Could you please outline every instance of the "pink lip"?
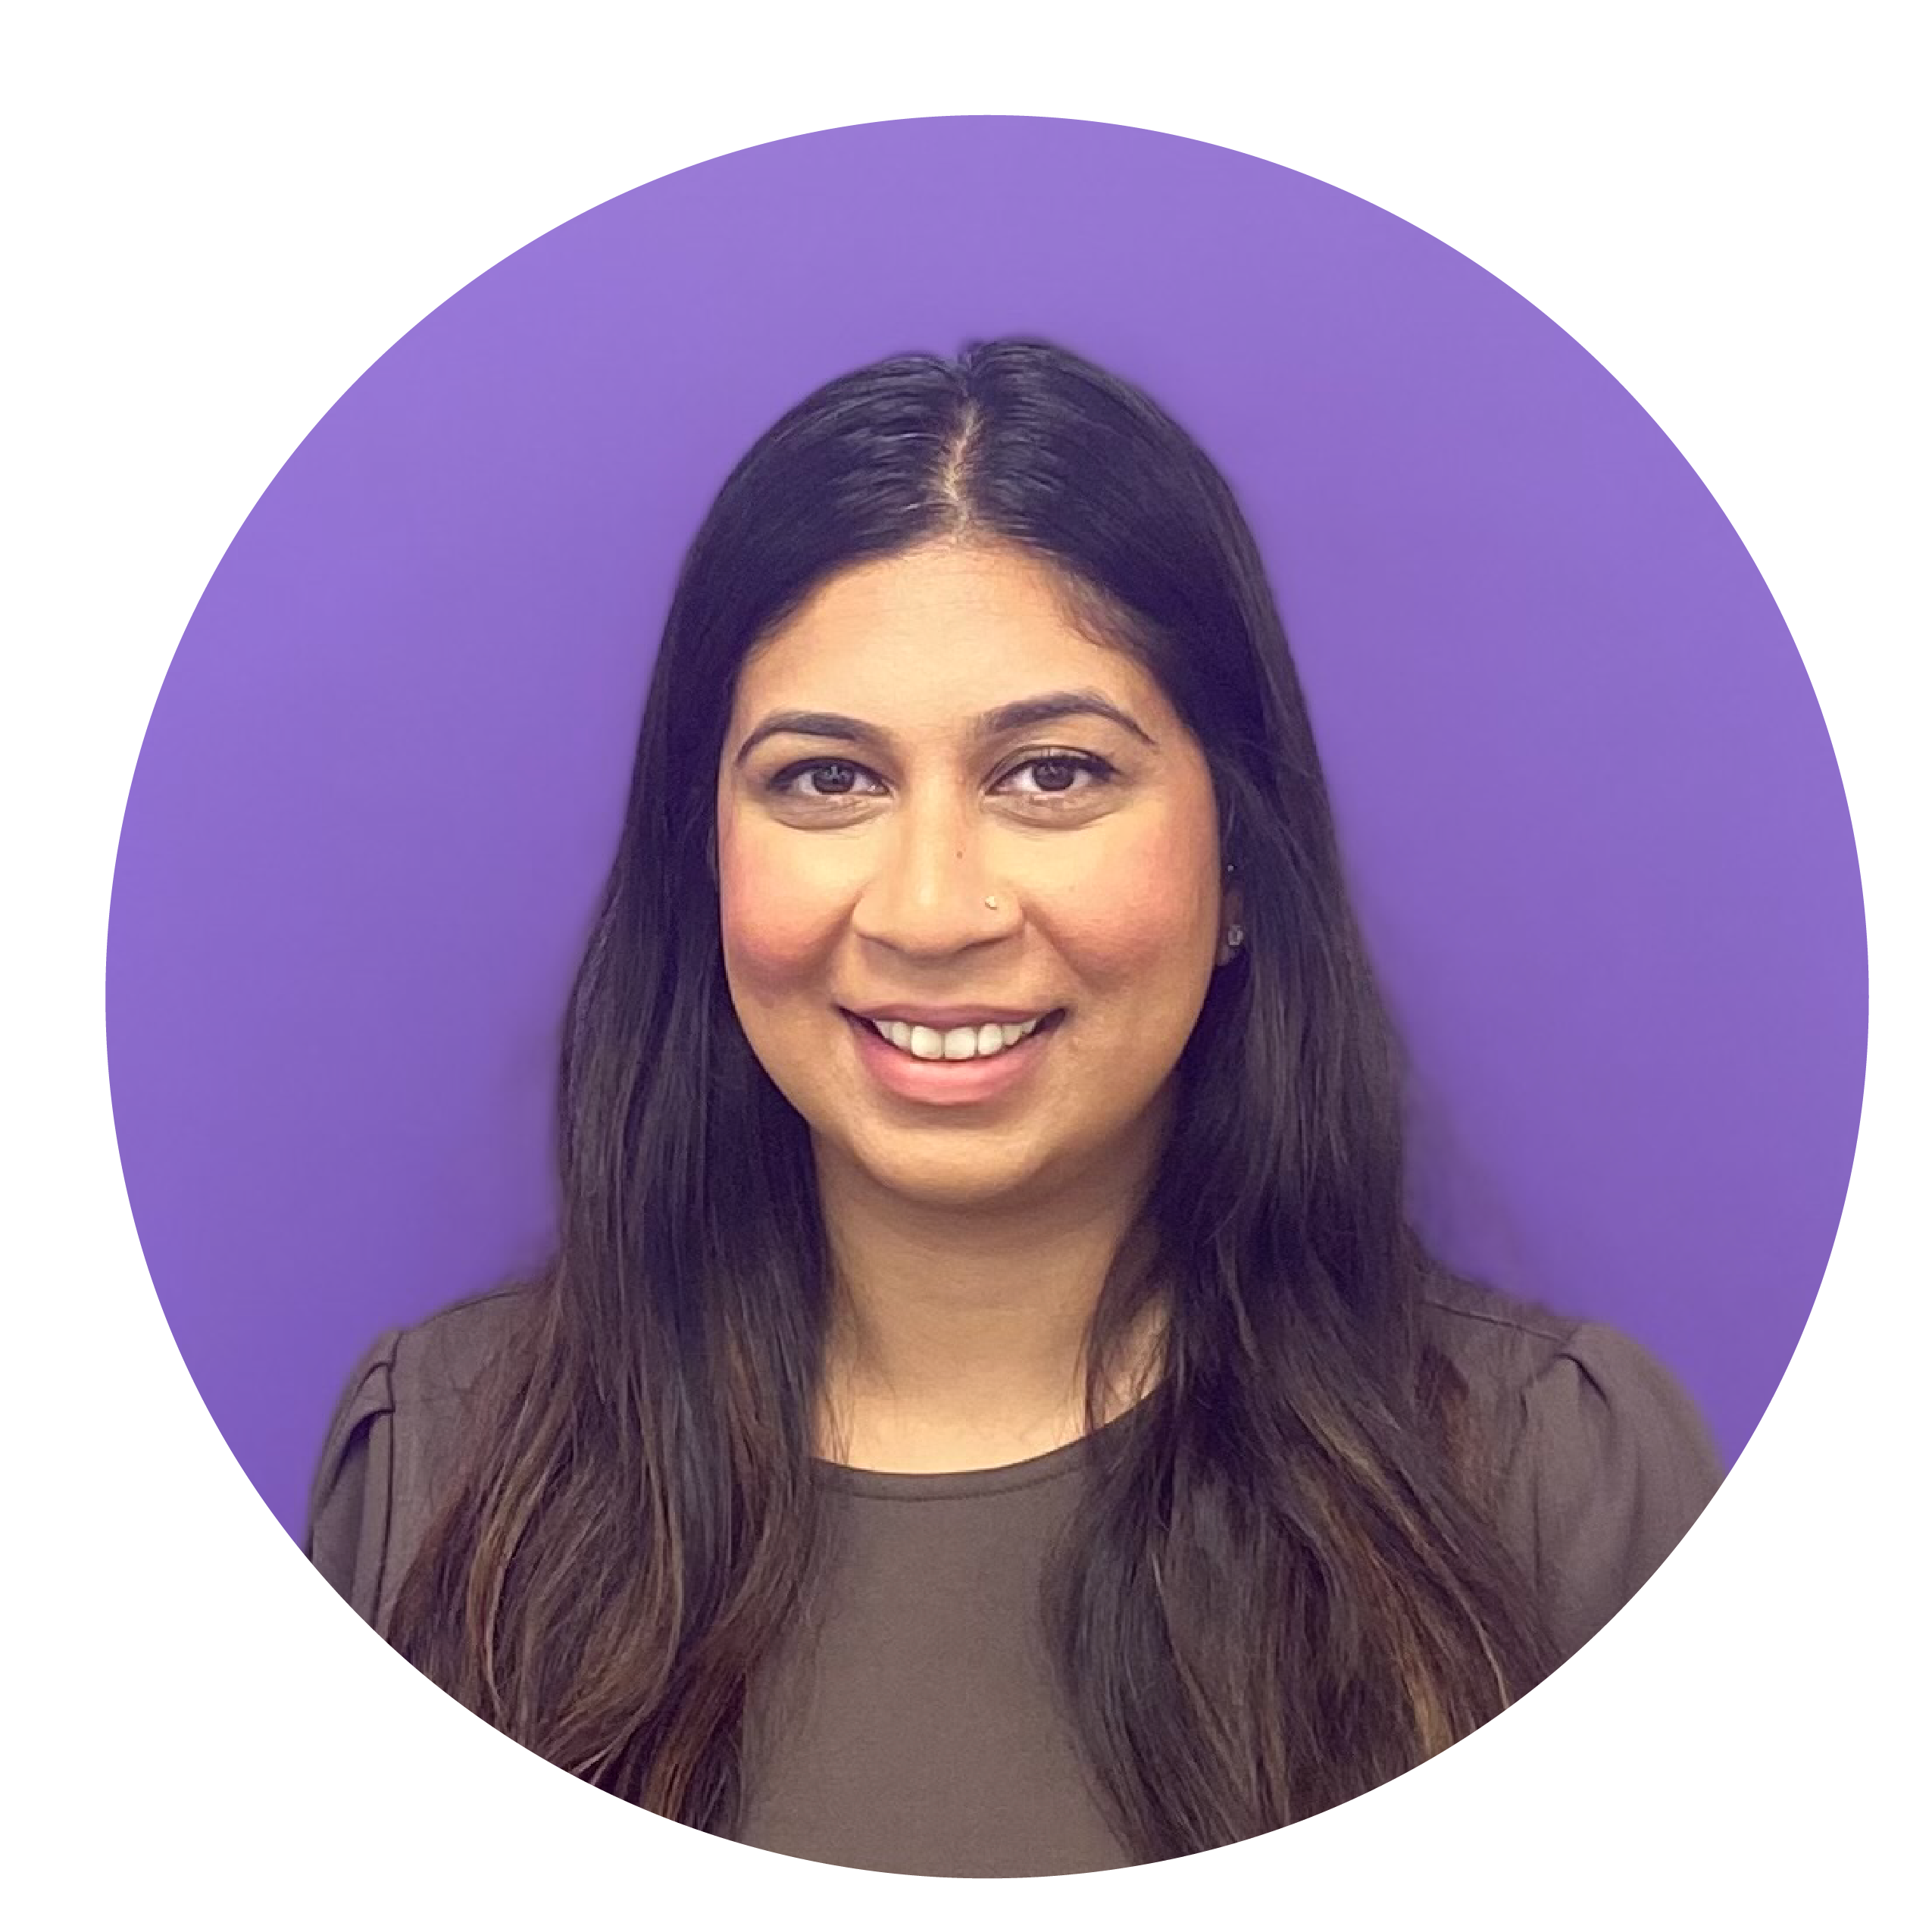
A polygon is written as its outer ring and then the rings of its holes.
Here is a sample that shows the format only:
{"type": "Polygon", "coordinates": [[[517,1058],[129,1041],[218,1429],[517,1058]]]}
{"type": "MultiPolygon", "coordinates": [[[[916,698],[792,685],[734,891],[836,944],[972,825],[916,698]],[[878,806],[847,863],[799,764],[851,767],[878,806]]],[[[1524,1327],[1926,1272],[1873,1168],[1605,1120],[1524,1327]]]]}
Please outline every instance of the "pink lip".
{"type": "Polygon", "coordinates": [[[1047,1023],[1012,1047],[986,1060],[920,1061],[882,1038],[871,1022],[849,1014],[846,1016],[856,1036],[861,1062],[884,1089],[902,1099],[935,1105],[962,1105],[983,1102],[1003,1096],[1026,1079],[1038,1062],[1055,1027],[1047,1023]]]}

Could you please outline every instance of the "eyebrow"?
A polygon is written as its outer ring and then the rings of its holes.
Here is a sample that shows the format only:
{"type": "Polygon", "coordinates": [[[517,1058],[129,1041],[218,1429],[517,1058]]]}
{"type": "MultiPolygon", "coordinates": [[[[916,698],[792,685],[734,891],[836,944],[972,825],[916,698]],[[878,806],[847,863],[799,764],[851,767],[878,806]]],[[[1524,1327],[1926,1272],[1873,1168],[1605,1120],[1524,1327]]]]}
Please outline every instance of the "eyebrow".
{"type": "MultiPolygon", "coordinates": [[[[1049,692],[1001,705],[980,714],[971,725],[974,736],[983,742],[1061,718],[1083,716],[1098,717],[1115,724],[1149,746],[1158,749],[1156,741],[1129,714],[1096,689],[1077,689],[1049,692]]],[[[733,766],[740,766],[763,740],[782,733],[869,746],[884,746],[890,735],[863,721],[836,713],[790,710],[771,713],[749,733],[736,755],[733,766]]]]}

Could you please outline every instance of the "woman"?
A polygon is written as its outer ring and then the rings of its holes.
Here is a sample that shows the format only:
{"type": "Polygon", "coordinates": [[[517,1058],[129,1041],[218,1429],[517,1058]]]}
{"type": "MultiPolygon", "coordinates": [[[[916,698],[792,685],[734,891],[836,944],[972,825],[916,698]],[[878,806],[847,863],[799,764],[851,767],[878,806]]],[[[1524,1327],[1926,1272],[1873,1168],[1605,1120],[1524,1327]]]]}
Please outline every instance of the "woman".
{"type": "Polygon", "coordinates": [[[1496,1715],[1615,1614],[1697,1515],[1720,1474],[1696,1415],[1660,1368],[1618,1335],[1504,1301],[1432,1264],[1405,1219],[1399,1060],[1349,905],[1309,719],[1255,546],[1227,485],[1183,431],[1136,390],[1056,348],[1013,341],[883,362],[826,386],[761,438],[725,483],[685,561],[650,687],[619,849],[570,1003],[561,1069],[559,1246],[542,1277],[382,1338],[350,1383],[321,1460],[310,1530],[314,1560],[405,1655],[470,1708],[555,1764],[662,1815],[775,1850],[881,1870],[967,1876],[1077,1871],[1180,1855],[1283,1826],[1396,1776],[1496,1715]]]}

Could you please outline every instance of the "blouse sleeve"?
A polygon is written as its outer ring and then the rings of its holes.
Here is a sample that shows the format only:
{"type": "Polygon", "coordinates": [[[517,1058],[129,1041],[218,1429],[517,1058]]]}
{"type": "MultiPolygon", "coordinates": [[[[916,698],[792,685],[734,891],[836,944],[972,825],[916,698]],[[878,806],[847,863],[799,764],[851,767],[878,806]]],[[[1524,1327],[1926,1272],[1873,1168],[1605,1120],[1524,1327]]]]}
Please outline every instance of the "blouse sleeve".
{"type": "Polygon", "coordinates": [[[400,1331],[392,1330],[377,1340],[358,1365],[338,1402],[325,1438],[311,1492],[305,1552],[341,1595],[367,1620],[374,1622],[389,1546],[393,1478],[395,1352],[400,1331]]]}
{"type": "Polygon", "coordinates": [[[1505,1486],[1559,1647],[1566,1657],[1587,1641],[1637,1593],[1694,1522],[1721,1481],[1724,1470],[1696,1406],[1668,1371],[1643,1347],[1612,1329],[1584,1324],[1526,1388],[1521,1432],[1505,1486]]]}

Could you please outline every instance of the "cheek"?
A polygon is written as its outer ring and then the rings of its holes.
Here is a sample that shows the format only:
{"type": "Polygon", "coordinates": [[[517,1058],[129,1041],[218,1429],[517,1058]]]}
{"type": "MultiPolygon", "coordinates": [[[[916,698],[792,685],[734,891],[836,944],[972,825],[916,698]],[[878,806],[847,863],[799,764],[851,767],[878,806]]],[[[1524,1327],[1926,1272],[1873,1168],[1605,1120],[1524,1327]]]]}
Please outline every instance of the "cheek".
{"type": "Polygon", "coordinates": [[[1064,945],[1080,958],[1083,977],[1097,987],[1144,993],[1158,1003],[1196,996],[1211,958],[1217,902],[1202,889],[1205,871],[1198,839],[1177,834],[1140,837],[1111,856],[1111,862],[1061,899],[1058,925],[1064,945]]]}
{"type": "Polygon", "coordinates": [[[836,902],[802,871],[795,858],[752,837],[722,841],[719,877],[721,933],[729,976],[734,987],[762,1001],[780,998],[819,972],[836,943],[838,928],[836,902]]]}

